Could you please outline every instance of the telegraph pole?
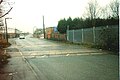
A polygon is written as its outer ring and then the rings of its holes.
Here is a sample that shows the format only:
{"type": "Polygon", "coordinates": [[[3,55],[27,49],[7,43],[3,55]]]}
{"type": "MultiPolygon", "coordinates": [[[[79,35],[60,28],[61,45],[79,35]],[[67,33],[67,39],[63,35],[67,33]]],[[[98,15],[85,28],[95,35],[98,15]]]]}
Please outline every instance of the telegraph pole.
{"type": "Polygon", "coordinates": [[[44,15],[43,18],[43,28],[44,38],[45,40],[45,30],[44,19],[44,15]]]}
{"type": "Polygon", "coordinates": [[[11,18],[5,18],[5,22],[6,32],[5,38],[7,41],[8,44],[8,36],[7,25],[7,19],[13,19],[11,18]]]}

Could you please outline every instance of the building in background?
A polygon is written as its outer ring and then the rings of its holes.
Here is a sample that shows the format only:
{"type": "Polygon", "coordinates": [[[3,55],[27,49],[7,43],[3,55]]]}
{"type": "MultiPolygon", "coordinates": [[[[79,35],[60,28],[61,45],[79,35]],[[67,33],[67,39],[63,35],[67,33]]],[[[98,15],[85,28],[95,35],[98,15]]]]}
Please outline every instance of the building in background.
{"type": "Polygon", "coordinates": [[[50,27],[46,28],[46,30],[45,35],[46,33],[45,38],[49,39],[52,38],[52,34],[56,32],[58,32],[57,29],[57,27],[50,27]]]}
{"type": "Polygon", "coordinates": [[[15,38],[19,37],[19,35],[23,32],[15,28],[8,28],[8,38],[15,38]]]}
{"type": "Polygon", "coordinates": [[[8,33],[7,31],[8,35],[8,38],[15,38],[15,29],[13,28],[8,28],[8,33]]]}
{"type": "Polygon", "coordinates": [[[46,39],[59,40],[65,41],[66,39],[66,34],[60,34],[57,29],[57,27],[50,27],[46,28],[46,33],[45,37],[46,39]]]}

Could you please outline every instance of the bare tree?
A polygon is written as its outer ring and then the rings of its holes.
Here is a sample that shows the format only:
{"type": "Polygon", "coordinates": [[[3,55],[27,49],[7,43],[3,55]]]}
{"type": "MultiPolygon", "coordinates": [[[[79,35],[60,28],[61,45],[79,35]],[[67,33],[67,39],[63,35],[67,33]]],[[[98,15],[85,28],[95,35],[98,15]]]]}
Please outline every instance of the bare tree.
{"type": "Polygon", "coordinates": [[[110,6],[112,17],[117,18],[119,17],[119,1],[117,0],[112,0],[112,1],[109,6],[110,6]]]}
{"type": "Polygon", "coordinates": [[[110,17],[111,16],[109,7],[108,6],[107,4],[106,6],[101,8],[100,13],[101,11],[100,15],[101,14],[100,16],[101,18],[106,19],[110,17]]]}
{"type": "Polygon", "coordinates": [[[11,2],[9,2],[5,0],[0,0],[0,18],[1,18],[5,16],[8,14],[9,14],[9,13],[12,9],[13,8],[10,3],[11,2]],[[7,4],[7,10],[4,9],[4,5],[5,7],[7,4]]]}
{"type": "Polygon", "coordinates": [[[93,26],[95,26],[95,19],[101,15],[99,14],[100,8],[98,4],[97,0],[93,0],[89,1],[87,9],[87,14],[88,18],[90,18],[92,22],[93,26]]]}
{"type": "Polygon", "coordinates": [[[0,16],[0,18],[4,17],[5,15],[9,14],[9,13],[12,9],[14,7],[11,7],[7,12],[0,16]]]}
{"type": "Polygon", "coordinates": [[[13,8],[10,3],[11,2],[9,2],[6,0],[0,0],[0,30],[3,30],[3,28],[6,29],[2,26],[4,26],[3,20],[3,16],[4,18],[8,13],[9,15],[9,13],[12,9],[13,8]],[[7,8],[7,9],[6,10],[6,8],[7,8]]]}
{"type": "MultiPolygon", "coordinates": [[[[0,0],[0,15],[1,17],[3,13],[2,14],[3,9],[2,11],[2,5],[1,4],[3,1],[4,0],[0,0]]],[[[4,19],[0,18],[0,30],[2,30],[3,24],[3,20],[4,19]]]]}
{"type": "Polygon", "coordinates": [[[90,19],[95,19],[100,16],[99,15],[100,8],[98,4],[97,0],[91,0],[88,4],[88,13],[90,17],[90,19]]]}
{"type": "Polygon", "coordinates": [[[0,0],[0,5],[3,1],[4,0],[0,0]]]}

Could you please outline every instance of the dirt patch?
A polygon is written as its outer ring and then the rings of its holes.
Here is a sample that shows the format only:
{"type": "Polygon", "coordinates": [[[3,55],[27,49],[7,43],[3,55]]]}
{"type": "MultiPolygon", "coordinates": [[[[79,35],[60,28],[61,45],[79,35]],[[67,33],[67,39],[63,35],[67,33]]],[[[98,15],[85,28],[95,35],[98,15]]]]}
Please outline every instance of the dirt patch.
{"type": "Polygon", "coordinates": [[[16,48],[7,48],[6,51],[9,52],[18,52],[20,51],[16,48]]]}
{"type": "Polygon", "coordinates": [[[12,80],[12,78],[9,74],[12,72],[5,72],[4,69],[0,69],[0,80],[12,80]]]}

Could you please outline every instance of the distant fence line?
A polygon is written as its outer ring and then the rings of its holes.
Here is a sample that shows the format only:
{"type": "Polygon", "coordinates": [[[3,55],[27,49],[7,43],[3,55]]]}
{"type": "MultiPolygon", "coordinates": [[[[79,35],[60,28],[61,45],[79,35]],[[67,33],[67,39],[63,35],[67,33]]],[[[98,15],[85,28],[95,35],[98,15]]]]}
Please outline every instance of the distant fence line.
{"type": "Polygon", "coordinates": [[[53,33],[49,35],[51,37],[47,39],[58,40],[67,41],[75,43],[90,44],[91,46],[91,44],[96,47],[107,50],[116,51],[118,52],[119,48],[119,26],[117,25],[113,25],[111,26],[103,26],[99,27],[87,28],[83,29],[71,30],[67,30],[67,33],[65,34],[61,34],[57,32],[58,33],[53,33]]]}
{"type": "Polygon", "coordinates": [[[97,27],[89,28],[74,30],[67,30],[67,40],[71,42],[84,43],[89,43],[93,44],[100,43],[101,38],[103,30],[105,29],[109,29],[110,31],[110,35],[111,33],[110,37],[113,36],[115,36],[117,39],[118,37],[119,30],[118,25],[113,25],[115,26],[105,26],[97,27]]]}

